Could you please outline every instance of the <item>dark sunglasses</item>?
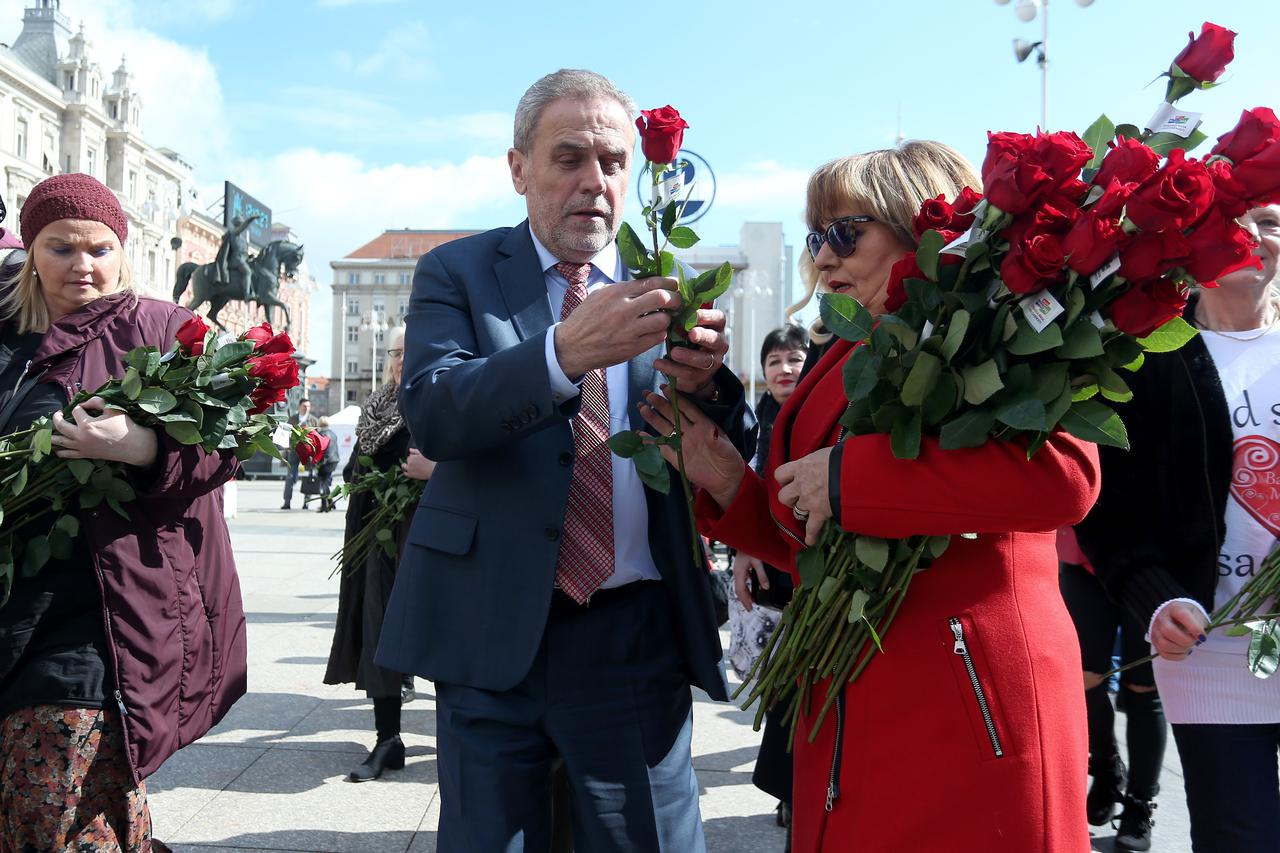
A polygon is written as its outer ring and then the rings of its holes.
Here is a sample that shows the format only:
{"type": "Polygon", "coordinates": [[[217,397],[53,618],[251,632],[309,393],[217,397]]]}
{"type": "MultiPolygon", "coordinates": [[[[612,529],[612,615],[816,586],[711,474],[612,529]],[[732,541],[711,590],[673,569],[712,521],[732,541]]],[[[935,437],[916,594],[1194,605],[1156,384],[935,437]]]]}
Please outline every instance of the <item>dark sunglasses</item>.
{"type": "Polygon", "coordinates": [[[812,259],[816,259],[824,243],[828,243],[835,255],[842,258],[850,256],[855,250],[858,234],[854,225],[875,222],[875,218],[868,216],[848,216],[833,220],[823,232],[809,232],[806,238],[806,244],[812,259]]]}

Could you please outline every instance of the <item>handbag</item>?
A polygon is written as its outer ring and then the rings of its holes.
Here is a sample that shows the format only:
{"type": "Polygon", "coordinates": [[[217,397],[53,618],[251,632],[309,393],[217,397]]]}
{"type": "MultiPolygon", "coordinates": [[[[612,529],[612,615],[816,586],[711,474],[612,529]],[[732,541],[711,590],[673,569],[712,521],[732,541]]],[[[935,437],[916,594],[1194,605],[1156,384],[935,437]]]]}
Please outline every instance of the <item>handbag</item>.
{"type": "Polygon", "coordinates": [[[316,472],[313,470],[307,472],[301,479],[301,492],[303,496],[315,496],[321,494],[321,487],[320,480],[316,472]]]}

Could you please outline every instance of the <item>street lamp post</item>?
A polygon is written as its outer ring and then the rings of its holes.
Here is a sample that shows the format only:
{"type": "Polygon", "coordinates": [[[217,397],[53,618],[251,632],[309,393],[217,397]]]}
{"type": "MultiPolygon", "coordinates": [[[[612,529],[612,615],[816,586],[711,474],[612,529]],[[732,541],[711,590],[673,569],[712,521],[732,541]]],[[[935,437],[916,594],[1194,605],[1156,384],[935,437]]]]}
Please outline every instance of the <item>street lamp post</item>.
{"type": "Polygon", "coordinates": [[[372,360],[371,364],[372,376],[372,386],[371,391],[378,387],[378,364],[377,359],[378,335],[384,333],[388,328],[384,312],[378,309],[374,309],[369,312],[362,327],[366,331],[370,332],[372,337],[372,360]]]}
{"type": "MultiPolygon", "coordinates": [[[[1015,8],[1015,14],[1022,22],[1032,22],[1039,14],[1042,25],[1042,36],[1040,41],[1032,43],[1020,38],[1013,41],[1015,56],[1020,63],[1026,60],[1034,50],[1037,55],[1037,62],[1041,71],[1041,130],[1048,132],[1048,55],[1049,33],[1049,0],[1019,0],[1015,8]]],[[[1074,0],[1078,6],[1085,7],[1091,6],[1094,0],[1074,0]]],[[[1007,5],[1011,0],[994,0],[999,5],[1007,5]]]]}
{"type": "Polygon", "coordinates": [[[340,408],[346,406],[346,378],[347,371],[346,350],[348,331],[347,320],[349,316],[347,309],[347,302],[344,294],[342,303],[340,353],[340,408]]]}
{"type": "Polygon", "coordinates": [[[762,286],[758,283],[759,273],[754,270],[746,270],[741,274],[744,284],[735,291],[735,295],[747,302],[748,342],[746,365],[749,389],[749,401],[753,406],[756,399],[756,378],[757,366],[754,360],[757,348],[756,305],[761,297],[771,297],[773,293],[771,288],[762,286]]]}

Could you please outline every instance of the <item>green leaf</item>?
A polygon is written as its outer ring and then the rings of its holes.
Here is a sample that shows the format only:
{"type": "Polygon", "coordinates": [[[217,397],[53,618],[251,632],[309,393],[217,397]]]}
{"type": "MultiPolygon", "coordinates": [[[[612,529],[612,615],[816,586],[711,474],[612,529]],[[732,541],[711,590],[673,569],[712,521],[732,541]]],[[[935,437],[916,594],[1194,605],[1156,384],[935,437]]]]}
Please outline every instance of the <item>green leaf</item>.
{"type": "Polygon", "coordinates": [[[1223,632],[1226,636],[1233,637],[1239,637],[1248,635],[1252,633],[1252,629],[1245,624],[1236,624],[1225,628],[1223,632]]]}
{"type": "Polygon", "coordinates": [[[1107,145],[1115,136],[1116,128],[1113,122],[1104,114],[1094,121],[1084,133],[1082,139],[1094,152],[1091,160],[1086,164],[1085,168],[1099,168],[1107,151],[1107,145]]]}
{"type": "Polygon", "coordinates": [[[1193,338],[1198,332],[1179,316],[1175,316],[1146,337],[1137,340],[1146,351],[1159,353],[1177,350],[1193,338]]]}
{"type": "Polygon", "coordinates": [[[889,542],[884,539],[868,536],[857,536],[854,545],[855,554],[860,562],[877,572],[883,571],[887,565],[890,551],[889,542]]]}
{"type": "Polygon", "coordinates": [[[948,422],[942,427],[939,444],[942,449],[958,449],[981,446],[989,438],[995,423],[995,415],[989,410],[980,408],[969,411],[948,422]]]}
{"type": "Polygon", "coordinates": [[[23,465],[18,471],[16,475],[9,485],[11,494],[15,497],[19,496],[24,490],[28,482],[28,472],[29,470],[27,465],[23,465]]]}
{"type": "Polygon", "coordinates": [[[950,543],[950,536],[934,536],[929,538],[927,545],[927,552],[932,559],[936,559],[942,556],[948,548],[950,543]]]}
{"type": "Polygon", "coordinates": [[[1054,350],[1054,354],[1062,358],[1074,359],[1100,356],[1104,354],[1104,348],[1099,330],[1086,316],[1077,320],[1067,331],[1064,337],[1063,344],[1054,350]]]}
{"type": "Polygon", "coordinates": [[[671,276],[675,268],[675,259],[672,253],[663,251],[660,256],[660,268],[657,274],[664,277],[671,276]]]}
{"type": "Polygon", "coordinates": [[[1041,332],[1037,332],[1023,319],[1018,319],[1017,324],[1017,331],[1013,338],[1008,342],[1007,348],[1010,353],[1016,355],[1031,355],[1058,347],[1064,343],[1061,328],[1055,323],[1049,323],[1041,332]]]}
{"type": "Polygon", "coordinates": [[[141,390],[138,396],[137,401],[139,408],[146,412],[157,415],[167,413],[177,406],[177,399],[173,394],[162,388],[148,387],[141,390]]]}
{"type": "Polygon", "coordinates": [[[849,624],[853,624],[864,618],[866,605],[869,603],[870,597],[869,593],[863,589],[856,589],[851,598],[850,605],[846,619],[849,624]]]}
{"type": "Polygon", "coordinates": [[[632,458],[644,444],[643,440],[637,432],[628,430],[613,434],[608,440],[608,445],[612,452],[621,458],[632,458]]]}
{"type": "Polygon", "coordinates": [[[824,577],[817,591],[817,597],[820,603],[826,604],[839,588],[841,584],[836,577],[828,575],[824,577]]]}
{"type": "MultiPolygon", "coordinates": [[[[906,416],[899,416],[894,422],[890,435],[891,449],[896,459],[915,459],[919,456],[922,430],[922,410],[914,407],[906,416]]],[[[948,378],[947,384],[951,384],[948,378]]]]}
{"type": "Polygon", "coordinates": [[[959,309],[954,312],[948,325],[947,331],[942,346],[942,355],[949,364],[962,345],[969,325],[971,315],[967,310],[959,309]]]}
{"type": "Polygon", "coordinates": [[[129,367],[126,372],[121,384],[121,388],[126,397],[130,400],[136,400],[142,387],[141,378],[137,370],[133,367],[129,367]]]}
{"type": "Polygon", "coordinates": [[[21,570],[23,577],[30,577],[36,574],[48,561],[51,555],[51,549],[48,537],[41,535],[26,540],[23,550],[23,564],[21,570]]]}
{"type": "Polygon", "coordinates": [[[925,351],[920,351],[903,385],[901,393],[901,401],[908,406],[920,406],[935,386],[941,373],[942,363],[939,358],[925,351]]]}
{"type": "Polygon", "coordinates": [[[916,252],[916,262],[922,272],[933,282],[937,282],[938,276],[939,253],[945,245],[945,240],[937,230],[928,230],[921,237],[916,252]]]}
{"type": "MultiPolygon", "coordinates": [[[[728,262],[724,262],[720,267],[716,268],[710,286],[705,288],[701,286],[695,288],[695,292],[698,296],[700,304],[713,302],[726,292],[732,284],[733,276],[732,265],[728,262]]],[[[699,276],[699,280],[703,277],[699,276]]]]}
{"type": "Polygon", "coordinates": [[[873,353],[870,347],[856,347],[846,361],[843,370],[843,380],[846,397],[850,400],[859,400],[866,397],[879,381],[878,372],[882,357],[873,353]]]}
{"type": "Polygon", "coordinates": [[[629,223],[623,222],[618,232],[617,241],[621,258],[626,268],[638,276],[649,272],[652,268],[645,245],[629,223]]]}
{"type": "Polygon", "coordinates": [[[1103,445],[1112,446],[1127,450],[1129,446],[1126,429],[1118,416],[1109,406],[1094,399],[1074,402],[1071,407],[1063,416],[1060,422],[1061,427],[1077,438],[1103,445]]]}
{"type": "Polygon", "coordinates": [[[666,470],[667,464],[658,447],[652,444],[647,444],[632,455],[633,463],[640,474],[653,477],[666,470]]]}
{"type": "Polygon", "coordinates": [[[1117,137],[1140,139],[1142,135],[1142,130],[1133,124],[1125,123],[1116,126],[1115,132],[1117,137]]]}
{"type": "Polygon", "coordinates": [[[875,319],[857,300],[844,294],[831,293],[820,296],[820,314],[824,326],[835,335],[846,341],[856,342],[864,340],[870,335],[875,319]]]}
{"type": "Polygon", "coordinates": [[[32,448],[37,457],[46,456],[52,453],[52,441],[53,429],[51,425],[33,434],[31,441],[32,448]]]}
{"type": "Polygon", "coordinates": [[[797,570],[803,587],[812,589],[818,586],[825,573],[826,565],[825,557],[822,549],[818,547],[810,547],[798,552],[796,559],[797,570]]]}
{"type": "Polygon", "coordinates": [[[184,445],[194,445],[199,444],[205,439],[200,430],[192,423],[183,421],[166,423],[164,426],[166,433],[175,440],[184,445]]]}
{"type": "Polygon", "coordinates": [[[393,535],[391,530],[386,528],[381,528],[376,531],[375,536],[379,540],[384,541],[388,541],[392,539],[393,535]]]}
{"type": "Polygon", "coordinates": [[[1269,620],[1254,628],[1247,655],[1249,670],[1260,679],[1269,678],[1280,666],[1280,622],[1269,620]]]}
{"type": "Polygon", "coordinates": [[[254,350],[254,343],[250,341],[232,341],[221,346],[213,353],[210,363],[210,369],[216,373],[248,357],[254,350]]]}
{"type": "Polygon", "coordinates": [[[676,222],[679,209],[679,205],[674,203],[669,203],[662,211],[660,222],[660,229],[662,234],[669,237],[676,222]]]}
{"type": "Polygon", "coordinates": [[[72,515],[61,515],[54,526],[61,530],[71,537],[76,537],[79,533],[80,523],[76,517],[72,515]]]}
{"type": "Polygon", "coordinates": [[[997,407],[994,412],[996,420],[1017,430],[1036,431],[1045,429],[1046,412],[1044,403],[1034,394],[1027,392],[1019,395],[997,407]]]}
{"type": "Polygon", "coordinates": [[[997,363],[992,358],[981,364],[971,367],[967,367],[962,370],[962,377],[964,385],[964,400],[972,405],[980,405],[1004,387],[997,363]]]}
{"type": "Polygon", "coordinates": [[[1122,377],[1104,364],[1095,362],[1092,367],[1092,371],[1097,377],[1101,393],[1104,398],[1113,402],[1127,402],[1132,399],[1134,395],[1122,377]]]}
{"type": "Polygon", "coordinates": [[[685,226],[677,226],[671,230],[668,239],[670,243],[678,248],[685,249],[690,248],[699,242],[699,237],[692,229],[685,226]]]}

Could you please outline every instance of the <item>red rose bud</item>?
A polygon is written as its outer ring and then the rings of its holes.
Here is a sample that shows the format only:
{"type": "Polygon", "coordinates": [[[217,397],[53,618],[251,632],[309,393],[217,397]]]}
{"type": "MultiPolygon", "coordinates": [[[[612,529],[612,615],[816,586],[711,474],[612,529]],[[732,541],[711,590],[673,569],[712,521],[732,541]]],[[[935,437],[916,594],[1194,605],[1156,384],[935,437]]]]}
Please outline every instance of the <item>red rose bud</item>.
{"type": "Polygon", "coordinates": [[[917,264],[915,251],[906,254],[894,264],[890,271],[886,291],[885,311],[889,313],[895,312],[906,303],[908,295],[905,289],[905,279],[912,278],[927,281],[927,278],[917,264]]]}
{"type": "Polygon", "coordinates": [[[1108,216],[1119,217],[1129,199],[1139,186],[1139,183],[1123,183],[1116,179],[1112,179],[1103,194],[1093,206],[1090,211],[1102,216],[1108,216]]]}
{"type": "Polygon", "coordinates": [[[1216,81],[1234,57],[1233,43],[1236,33],[1213,23],[1205,22],[1199,36],[1189,33],[1189,43],[1173,61],[1173,65],[1186,76],[1200,83],[1210,83],[1216,81]]]}
{"type": "Polygon", "coordinates": [[[1063,248],[1067,255],[1067,263],[1070,268],[1081,275],[1090,275],[1099,269],[1119,248],[1127,238],[1117,219],[1091,211],[1079,217],[1063,241],[1063,248]]]}
{"type": "Polygon", "coordinates": [[[1255,155],[1235,165],[1231,172],[1232,178],[1248,200],[1250,208],[1280,203],[1280,144],[1272,144],[1255,155]]]}
{"type": "Polygon", "coordinates": [[[253,342],[256,349],[271,339],[274,333],[271,326],[267,321],[260,325],[249,329],[245,333],[240,336],[240,340],[253,342]]]}
{"type": "Polygon", "coordinates": [[[1188,274],[1199,282],[1212,282],[1231,272],[1247,267],[1262,268],[1262,259],[1253,253],[1257,243],[1249,232],[1215,206],[1196,226],[1188,237],[1190,249],[1189,257],[1184,266],[1188,274]]]}
{"type": "Polygon", "coordinates": [[[296,386],[299,380],[298,365],[290,355],[283,353],[271,353],[248,359],[249,373],[267,387],[278,390],[285,390],[296,386]]]}
{"type": "Polygon", "coordinates": [[[262,384],[250,394],[253,405],[249,410],[249,415],[260,414],[270,409],[276,404],[283,401],[286,397],[286,391],[282,389],[276,389],[262,384]]]}
{"type": "Polygon", "coordinates": [[[1219,138],[1210,155],[1225,157],[1235,163],[1239,163],[1258,154],[1265,149],[1280,142],[1280,122],[1270,108],[1260,107],[1250,110],[1244,111],[1236,127],[1219,138]]]}
{"type": "Polygon", "coordinates": [[[1179,229],[1160,232],[1139,233],[1121,252],[1121,266],[1118,274],[1130,281],[1141,281],[1159,277],[1175,267],[1182,266],[1189,260],[1191,251],[1189,242],[1179,229]]]}
{"type": "Polygon", "coordinates": [[[1147,337],[1166,322],[1182,314],[1187,302],[1187,289],[1168,279],[1161,278],[1138,283],[1112,303],[1109,310],[1110,319],[1120,331],[1138,338],[1147,337]]]}
{"type": "Polygon", "coordinates": [[[1077,179],[1082,168],[1093,156],[1093,150],[1074,132],[1061,132],[1047,133],[1040,132],[1035,138],[1032,150],[1032,159],[1053,178],[1055,184],[1064,189],[1066,183],[1077,179]]]}
{"type": "Polygon", "coordinates": [[[241,336],[241,340],[252,341],[255,345],[255,351],[262,355],[278,353],[291,354],[295,351],[295,347],[287,333],[275,333],[269,323],[265,322],[259,326],[250,329],[241,336]]]}
{"type": "Polygon", "coordinates": [[[983,201],[983,195],[966,186],[952,203],[953,211],[953,218],[951,227],[962,232],[968,230],[973,224],[975,220],[975,210],[979,202],[983,201]]]}
{"type": "Polygon", "coordinates": [[[943,195],[939,195],[935,198],[926,200],[922,205],[920,210],[913,219],[912,226],[914,237],[918,240],[922,234],[929,230],[947,230],[952,223],[954,212],[952,205],[946,202],[943,195]]]}
{"type": "Polygon", "coordinates": [[[1023,294],[1036,292],[1057,282],[1062,278],[1062,270],[1065,253],[1062,241],[1056,234],[1040,233],[1014,244],[1001,265],[1000,274],[1006,286],[1012,293],[1023,294]]]}
{"type": "Polygon", "coordinates": [[[1141,183],[1154,175],[1158,168],[1160,157],[1146,144],[1134,138],[1122,137],[1108,144],[1109,150],[1092,182],[1097,186],[1106,187],[1114,180],[1124,183],[1141,183]]]}
{"type": "Polygon", "coordinates": [[[303,440],[299,441],[294,448],[302,464],[310,466],[318,463],[322,458],[329,444],[328,437],[314,430],[308,430],[303,440]]]}
{"type": "Polygon", "coordinates": [[[668,164],[674,161],[682,144],[684,131],[689,127],[676,109],[668,105],[652,110],[643,110],[636,123],[641,139],[643,153],[648,161],[660,164],[668,164]]]}
{"type": "Polygon", "coordinates": [[[201,317],[197,316],[188,320],[180,326],[176,333],[176,341],[186,353],[193,357],[203,355],[205,340],[210,327],[201,317]]]}
{"type": "Polygon", "coordinates": [[[1052,178],[1037,165],[1011,157],[996,159],[989,170],[984,170],[982,176],[988,202],[1001,211],[1014,215],[1024,212],[1034,204],[1041,194],[1052,188],[1052,178]]]}
{"type": "Polygon", "coordinates": [[[1204,165],[1196,160],[1187,160],[1182,149],[1175,149],[1169,153],[1165,166],[1140,186],[1129,199],[1127,206],[1127,217],[1142,230],[1149,231],[1186,228],[1206,212],[1213,200],[1213,181],[1204,165]]]}

